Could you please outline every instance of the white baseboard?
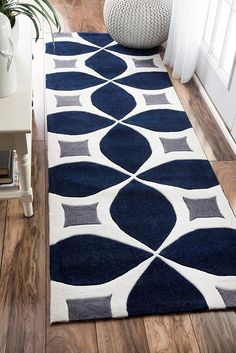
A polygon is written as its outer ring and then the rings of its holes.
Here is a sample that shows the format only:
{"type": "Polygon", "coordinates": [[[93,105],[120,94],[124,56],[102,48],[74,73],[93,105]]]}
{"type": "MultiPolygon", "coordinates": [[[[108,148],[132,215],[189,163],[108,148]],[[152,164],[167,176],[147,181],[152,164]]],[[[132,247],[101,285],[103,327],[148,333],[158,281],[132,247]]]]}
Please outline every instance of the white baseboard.
{"type": "Polygon", "coordinates": [[[236,156],[236,143],[227,128],[221,116],[218,112],[207,93],[199,79],[195,73],[193,76],[193,78],[202,96],[208,107],[215,119],[217,123],[224,135],[230,146],[235,154],[236,156]]]}

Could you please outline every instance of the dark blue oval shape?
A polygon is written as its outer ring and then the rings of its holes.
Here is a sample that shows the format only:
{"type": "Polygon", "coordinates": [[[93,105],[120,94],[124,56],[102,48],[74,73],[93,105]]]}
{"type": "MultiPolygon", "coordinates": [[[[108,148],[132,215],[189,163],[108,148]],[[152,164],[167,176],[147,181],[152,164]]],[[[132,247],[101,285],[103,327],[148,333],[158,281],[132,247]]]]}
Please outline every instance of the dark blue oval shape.
{"type": "Polygon", "coordinates": [[[69,197],[83,197],[95,194],[99,192],[116,184],[118,184],[130,177],[117,171],[117,170],[101,165],[95,163],[85,162],[79,162],[77,163],[73,163],[61,164],[54,167],[49,168],[49,192],[51,193],[69,197]]]}
{"type": "Polygon", "coordinates": [[[199,290],[191,283],[172,268],[159,259],[156,258],[138,280],[131,291],[127,301],[127,308],[129,315],[163,314],[167,313],[181,312],[204,309],[208,309],[207,303],[199,290]]]}
{"type": "Polygon", "coordinates": [[[155,110],[151,110],[140,113],[127,119],[125,123],[149,129],[154,131],[167,132],[176,132],[185,130],[192,127],[190,122],[185,112],[172,110],[168,109],[157,109],[155,110]]]}
{"type": "Polygon", "coordinates": [[[55,41],[55,43],[50,42],[46,44],[46,52],[47,54],[58,55],[67,56],[85,54],[83,53],[93,52],[99,49],[96,47],[69,41],[55,41]]]}
{"type": "Polygon", "coordinates": [[[100,51],[88,59],[86,60],[85,65],[89,67],[108,79],[111,79],[116,77],[126,71],[127,67],[125,61],[112,54],[108,52],[102,51],[100,51]]]}
{"type": "Polygon", "coordinates": [[[134,173],[139,169],[144,162],[148,159],[152,152],[149,144],[147,140],[141,134],[126,126],[120,124],[113,127],[103,138],[100,144],[100,147],[103,154],[113,162],[119,165],[128,171],[134,173]]]}
{"type": "Polygon", "coordinates": [[[176,222],[176,215],[172,205],[166,198],[166,197],[156,190],[137,181],[134,180],[121,189],[111,205],[111,215],[113,219],[124,232],[155,250],[158,248],[170,233],[176,222]]]}
{"type": "Polygon", "coordinates": [[[60,72],[46,75],[46,88],[56,90],[61,90],[68,91],[84,89],[90,87],[98,85],[105,82],[104,80],[82,72],[78,72],[74,71],[75,72],[60,72]]]}
{"type": "Polygon", "coordinates": [[[208,228],[206,229],[199,229],[184,235],[166,248],[161,253],[162,256],[185,266],[198,269],[205,272],[221,276],[236,276],[236,230],[228,228],[208,228]]]}
{"type": "Polygon", "coordinates": [[[188,189],[204,189],[212,187],[218,185],[218,181],[211,167],[209,162],[206,160],[176,160],[161,165],[157,167],[151,169],[137,176],[142,179],[166,185],[169,185],[181,188],[188,189]]]}
{"type": "Polygon", "coordinates": [[[159,51],[158,46],[157,48],[145,49],[128,48],[123,46],[119,44],[114,44],[116,45],[110,46],[105,50],[109,50],[117,52],[122,54],[138,56],[149,56],[157,54],[159,51]]]}
{"type": "Polygon", "coordinates": [[[114,121],[97,115],[81,111],[66,111],[47,115],[47,121],[48,131],[50,132],[62,134],[76,135],[89,133],[109,126],[115,123],[114,121]]]}
{"type": "Polygon", "coordinates": [[[141,89],[154,90],[167,88],[172,86],[172,85],[171,81],[167,72],[141,72],[139,73],[133,74],[124,78],[117,80],[118,83],[136,88],[141,89]]]}
{"type": "Polygon", "coordinates": [[[102,111],[119,120],[121,119],[134,109],[136,105],[136,102],[132,95],[131,95],[125,90],[112,83],[110,83],[103,86],[94,92],[91,97],[92,102],[95,107],[102,111]]]}
{"type": "Polygon", "coordinates": [[[77,235],[58,242],[50,247],[50,264],[51,280],[72,285],[95,285],[108,282],[122,275],[138,265],[140,263],[153,255],[145,251],[125,244],[117,241],[89,234],[84,234],[82,235],[77,235]]]}

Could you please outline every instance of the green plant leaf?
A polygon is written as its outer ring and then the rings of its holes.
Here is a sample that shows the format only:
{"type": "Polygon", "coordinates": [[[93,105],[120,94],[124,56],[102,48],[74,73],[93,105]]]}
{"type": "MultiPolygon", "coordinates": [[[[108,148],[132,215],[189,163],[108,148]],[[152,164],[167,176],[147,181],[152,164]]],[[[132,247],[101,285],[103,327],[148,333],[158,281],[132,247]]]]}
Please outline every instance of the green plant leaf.
{"type": "MultiPolygon", "coordinates": [[[[58,17],[56,12],[53,7],[48,0],[40,0],[41,1],[50,9],[52,13],[56,23],[56,25],[58,29],[59,32],[61,29],[60,21],[58,17]]],[[[38,1],[40,1],[38,0],[36,0],[38,1]]]]}
{"type": "Polygon", "coordinates": [[[33,22],[36,34],[36,35],[35,41],[36,43],[39,38],[39,28],[37,22],[33,19],[35,18],[31,18],[32,22],[33,22]]]}
{"type": "Polygon", "coordinates": [[[4,14],[8,17],[13,27],[14,21],[14,17],[20,15],[24,15],[28,17],[32,22],[34,26],[36,33],[36,42],[39,37],[39,29],[41,28],[41,24],[40,19],[38,15],[40,14],[47,22],[49,26],[52,38],[54,44],[54,37],[52,25],[56,27],[57,31],[60,32],[61,28],[60,22],[56,12],[53,7],[48,0],[34,0],[35,4],[24,2],[20,2],[17,0],[0,0],[0,12],[4,14]]]}

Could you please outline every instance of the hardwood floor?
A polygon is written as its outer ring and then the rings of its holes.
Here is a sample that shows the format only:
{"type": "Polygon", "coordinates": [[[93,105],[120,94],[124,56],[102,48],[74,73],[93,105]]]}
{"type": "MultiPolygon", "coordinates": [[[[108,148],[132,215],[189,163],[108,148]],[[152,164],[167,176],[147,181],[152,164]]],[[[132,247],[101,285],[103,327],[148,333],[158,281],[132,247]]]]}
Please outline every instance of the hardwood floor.
{"type": "MultiPolygon", "coordinates": [[[[234,311],[173,315],[161,315],[138,318],[79,323],[49,325],[49,284],[48,239],[47,172],[47,146],[44,115],[44,61],[43,32],[42,37],[34,47],[34,105],[33,128],[33,159],[34,217],[30,219],[23,218],[22,209],[18,201],[0,201],[0,208],[0,353],[232,353],[236,352],[236,316],[234,311]]],[[[236,158],[211,114],[200,96],[197,88],[193,81],[183,86],[176,80],[172,80],[176,90],[197,134],[207,156],[235,213],[236,213],[236,158]]],[[[65,1],[65,5],[59,0],[53,0],[62,21],[62,31],[105,31],[102,15],[103,0],[79,0],[65,1]]]]}
{"type": "Polygon", "coordinates": [[[232,161],[212,161],[211,164],[217,176],[223,190],[230,204],[232,209],[236,216],[236,160],[232,161]]]}
{"type": "Polygon", "coordinates": [[[169,315],[145,317],[144,320],[147,337],[148,340],[150,353],[169,352],[167,353],[177,352],[200,353],[194,331],[191,322],[189,314],[181,314],[179,315],[169,315]]]}
{"type": "Polygon", "coordinates": [[[1,272],[1,267],[2,259],[3,247],[5,231],[6,217],[6,213],[7,201],[3,200],[1,200],[0,203],[0,274],[1,272]]]}
{"type": "Polygon", "coordinates": [[[26,352],[39,353],[44,352],[45,348],[45,333],[46,317],[45,294],[46,283],[45,282],[45,240],[46,236],[45,217],[45,163],[44,142],[34,142],[32,163],[34,196],[34,217],[27,219],[23,217],[23,212],[19,201],[12,200],[7,202],[7,209],[5,233],[3,251],[0,281],[0,346],[4,353],[26,352]]]}
{"type": "Polygon", "coordinates": [[[235,337],[236,329],[236,323],[235,312],[216,312],[200,313],[190,314],[191,319],[198,344],[200,352],[209,353],[229,353],[236,352],[236,341],[235,337]]]}

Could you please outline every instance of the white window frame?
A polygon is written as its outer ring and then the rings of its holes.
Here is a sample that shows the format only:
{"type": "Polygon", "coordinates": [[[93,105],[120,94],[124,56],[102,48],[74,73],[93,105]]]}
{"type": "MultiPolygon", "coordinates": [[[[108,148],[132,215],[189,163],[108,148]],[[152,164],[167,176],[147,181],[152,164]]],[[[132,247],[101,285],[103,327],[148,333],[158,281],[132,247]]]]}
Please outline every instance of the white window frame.
{"type": "MultiPolygon", "coordinates": [[[[219,77],[223,82],[227,89],[230,90],[232,80],[234,72],[236,65],[236,54],[233,64],[231,69],[231,73],[229,74],[225,71],[223,65],[225,57],[225,54],[229,45],[230,45],[229,41],[233,20],[236,20],[236,0],[218,0],[218,3],[214,23],[211,35],[211,39],[208,45],[204,39],[207,27],[207,21],[206,24],[202,43],[201,48],[211,64],[214,68],[216,72],[219,77]],[[216,39],[216,34],[220,19],[221,10],[223,3],[227,3],[230,7],[230,12],[225,33],[223,45],[221,53],[219,60],[215,55],[213,51],[216,39]]],[[[209,0],[208,16],[209,18],[210,6],[212,0],[209,0]]]]}

